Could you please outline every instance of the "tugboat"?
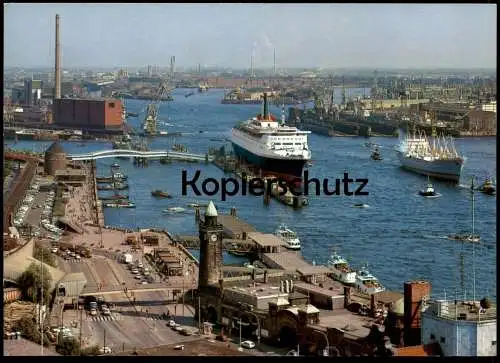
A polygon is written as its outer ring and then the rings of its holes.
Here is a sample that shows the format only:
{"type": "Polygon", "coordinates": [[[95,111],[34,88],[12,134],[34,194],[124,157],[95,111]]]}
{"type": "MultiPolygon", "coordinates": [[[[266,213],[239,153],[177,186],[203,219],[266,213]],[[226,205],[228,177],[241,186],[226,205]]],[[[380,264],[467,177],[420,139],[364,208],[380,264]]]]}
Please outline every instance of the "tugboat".
{"type": "Polygon", "coordinates": [[[366,266],[364,266],[357,272],[355,282],[355,287],[362,292],[369,295],[385,291],[385,289],[380,283],[376,277],[371,274],[368,270],[366,266]]]}
{"type": "Polygon", "coordinates": [[[301,246],[300,241],[296,233],[288,228],[287,229],[287,225],[281,224],[275,232],[275,235],[286,243],[286,248],[293,250],[300,250],[301,246]]]}
{"type": "Polygon", "coordinates": [[[383,160],[383,157],[381,155],[378,147],[376,147],[373,152],[372,151],[371,158],[374,160],[383,160]]]}
{"type": "Polygon", "coordinates": [[[328,266],[332,271],[332,277],[342,283],[347,284],[354,284],[356,281],[356,272],[351,268],[346,260],[334,251],[330,257],[327,262],[328,266]]]}
{"type": "Polygon", "coordinates": [[[420,190],[419,193],[422,196],[428,198],[436,198],[440,196],[440,194],[435,192],[435,191],[429,177],[428,178],[427,186],[425,190],[420,190]]]}
{"type": "Polygon", "coordinates": [[[151,193],[153,197],[168,198],[172,198],[172,196],[166,192],[160,190],[156,190],[151,193]]]}
{"type": "Polygon", "coordinates": [[[491,178],[488,177],[481,186],[477,188],[478,191],[485,194],[490,195],[494,195],[496,194],[496,190],[495,186],[492,181],[491,178]]]}

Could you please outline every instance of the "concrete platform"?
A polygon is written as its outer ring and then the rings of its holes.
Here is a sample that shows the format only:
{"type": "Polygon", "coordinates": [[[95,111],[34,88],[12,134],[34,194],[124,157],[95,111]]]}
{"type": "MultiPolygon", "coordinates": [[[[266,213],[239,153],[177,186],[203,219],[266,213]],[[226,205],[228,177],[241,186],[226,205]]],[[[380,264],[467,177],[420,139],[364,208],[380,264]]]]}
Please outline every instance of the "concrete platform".
{"type": "Polygon", "coordinates": [[[217,218],[219,223],[223,224],[224,230],[224,234],[226,238],[239,239],[246,239],[246,235],[251,232],[258,232],[254,227],[242,220],[237,217],[229,215],[219,215],[217,218]]]}

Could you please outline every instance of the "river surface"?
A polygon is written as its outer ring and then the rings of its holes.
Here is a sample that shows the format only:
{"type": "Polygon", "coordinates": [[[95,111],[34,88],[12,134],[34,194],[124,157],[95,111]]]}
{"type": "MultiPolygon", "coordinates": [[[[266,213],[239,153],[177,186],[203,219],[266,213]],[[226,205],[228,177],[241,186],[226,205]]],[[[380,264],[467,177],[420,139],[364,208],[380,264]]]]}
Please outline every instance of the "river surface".
{"type": "MultiPolygon", "coordinates": [[[[306,259],[317,264],[325,264],[333,246],[357,268],[367,263],[370,270],[389,289],[402,291],[404,281],[418,279],[429,280],[432,284],[434,297],[442,298],[445,293],[449,299],[457,293],[472,298],[475,275],[476,296],[480,298],[487,295],[496,300],[496,197],[475,193],[475,231],[481,235],[481,243],[475,246],[448,240],[446,235],[472,230],[472,206],[469,188],[472,174],[482,182],[487,175],[496,175],[496,138],[462,138],[455,141],[457,150],[467,157],[460,184],[456,186],[443,182],[435,182],[434,186],[443,197],[436,199],[426,199],[417,195],[418,190],[425,187],[427,178],[401,169],[393,148],[398,142],[397,138],[372,138],[368,140],[380,145],[384,160],[376,162],[370,159],[370,150],[364,145],[367,139],[355,137],[332,138],[311,134],[309,140],[313,162],[308,175],[321,179],[328,178],[333,187],[336,178],[342,178],[345,170],[352,178],[368,178],[368,196],[309,196],[309,207],[296,211],[273,200],[269,206],[264,206],[261,197],[236,195],[223,202],[218,194],[212,198],[221,212],[227,213],[232,206],[236,207],[238,215],[264,232],[271,233],[283,222],[298,233],[302,244],[302,253],[306,259]],[[352,208],[355,203],[368,203],[369,208],[352,208]],[[463,270],[460,267],[460,253],[464,256],[463,270]],[[460,288],[462,275],[466,289],[460,288]]],[[[102,159],[97,162],[99,175],[110,175],[109,166],[116,160],[128,177],[130,199],[136,203],[137,209],[105,209],[105,224],[135,228],[164,228],[175,234],[192,235],[197,234],[193,210],[187,207],[188,203],[209,201],[209,197],[197,196],[188,188],[188,196],[181,196],[181,171],[186,169],[190,177],[199,169],[202,178],[211,177],[219,180],[225,175],[214,165],[176,163],[163,165],[156,161],[146,168],[137,168],[130,160],[102,159]],[[174,195],[173,199],[157,200],[151,196],[151,191],[157,189],[165,190],[174,195]],[[184,207],[187,211],[178,213],[163,213],[167,207],[184,207]]],[[[185,144],[191,152],[206,154],[209,147],[231,146],[226,142],[217,140],[230,136],[230,129],[234,124],[258,113],[262,107],[258,105],[220,105],[223,90],[211,90],[207,93],[184,97],[188,90],[176,89],[173,94],[175,101],[160,105],[160,128],[173,132],[192,133],[181,137],[160,137],[150,141],[150,149],[168,149],[175,143],[185,144]]],[[[100,142],[62,142],[64,149],[69,153],[80,153],[111,148],[111,144],[100,142]]],[[[127,111],[140,113],[140,117],[128,119],[129,124],[138,127],[143,117],[147,101],[127,100],[127,111]]],[[[9,140],[8,145],[42,151],[49,146],[50,142],[19,141],[15,146],[9,140]]],[[[241,259],[226,256],[226,263],[239,263],[241,259]]],[[[271,111],[279,117],[280,109],[271,106],[271,111]]],[[[350,94],[363,94],[363,89],[351,90],[350,94]]]]}

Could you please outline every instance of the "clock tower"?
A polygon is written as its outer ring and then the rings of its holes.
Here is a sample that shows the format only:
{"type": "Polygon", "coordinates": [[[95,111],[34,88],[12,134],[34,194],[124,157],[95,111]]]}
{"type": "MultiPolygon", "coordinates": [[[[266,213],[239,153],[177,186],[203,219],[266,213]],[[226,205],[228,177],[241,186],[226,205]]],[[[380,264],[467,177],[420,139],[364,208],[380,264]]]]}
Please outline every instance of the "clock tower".
{"type": "Polygon", "coordinates": [[[223,226],[217,222],[217,218],[218,214],[214,204],[211,200],[205,211],[205,216],[204,220],[200,221],[199,226],[200,253],[199,270],[199,279],[198,283],[200,289],[214,284],[218,284],[223,277],[222,270],[223,261],[222,248],[222,244],[223,226]]]}

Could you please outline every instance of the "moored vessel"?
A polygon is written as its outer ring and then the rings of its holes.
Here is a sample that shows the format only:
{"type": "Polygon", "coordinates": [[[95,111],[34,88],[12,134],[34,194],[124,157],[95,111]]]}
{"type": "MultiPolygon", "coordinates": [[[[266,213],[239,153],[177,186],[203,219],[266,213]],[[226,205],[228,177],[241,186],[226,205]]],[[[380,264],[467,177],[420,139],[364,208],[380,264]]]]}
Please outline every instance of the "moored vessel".
{"type": "Polygon", "coordinates": [[[363,266],[356,274],[355,287],[363,293],[370,295],[381,292],[386,290],[381,284],[377,278],[370,273],[366,266],[363,266]]]}
{"type": "Polygon", "coordinates": [[[295,250],[299,250],[301,249],[301,245],[300,240],[295,232],[290,229],[286,227],[286,225],[282,224],[276,229],[275,234],[277,237],[285,242],[285,247],[288,249],[295,250]]]}
{"type": "Polygon", "coordinates": [[[136,207],[135,203],[132,202],[127,200],[121,200],[123,201],[104,202],[103,205],[104,207],[109,208],[134,208],[136,207]]]}
{"type": "Polygon", "coordinates": [[[308,146],[308,137],[309,131],[301,131],[295,127],[285,126],[283,113],[281,123],[278,123],[276,119],[268,110],[267,94],[264,92],[263,108],[263,112],[256,117],[239,124],[232,129],[232,135],[231,140],[234,151],[238,159],[244,162],[260,169],[264,176],[269,175],[280,177],[288,181],[302,178],[303,169],[306,162],[310,160],[311,156],[311,152],[308,146]]]}
{"type": "Polygon", "coordinates": [[[327,264],[332,272],[331,274],[333,278],[345,284],[354,284],[356,281],[356,271],[352,269],[349,265],[348,261],[341,256],[337,254],[334,250],[332,254],[329,258],[327,264]]]}
{"type": "Polygon", "coordinates": [[[163,211],[163,212],[168,213],[177,213],[184,212],[185,210],[185,208],[179,207],[170,207],[164,210],[163,211]]]}
{"type": "Polygon", "coordinates": [[[96,182],[99,183],[111,183],[117,181],[124,181],[128,179],[129,178],[125,175],[119,172],[117,172],[112,175],[113,176],[100,177],[96,177],[96,182]]]}

